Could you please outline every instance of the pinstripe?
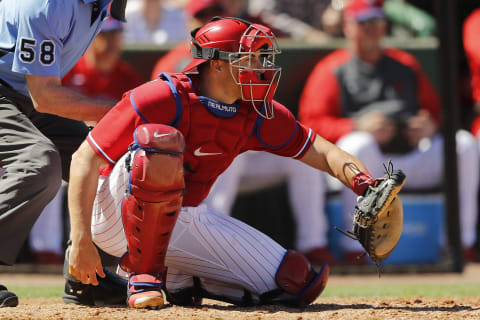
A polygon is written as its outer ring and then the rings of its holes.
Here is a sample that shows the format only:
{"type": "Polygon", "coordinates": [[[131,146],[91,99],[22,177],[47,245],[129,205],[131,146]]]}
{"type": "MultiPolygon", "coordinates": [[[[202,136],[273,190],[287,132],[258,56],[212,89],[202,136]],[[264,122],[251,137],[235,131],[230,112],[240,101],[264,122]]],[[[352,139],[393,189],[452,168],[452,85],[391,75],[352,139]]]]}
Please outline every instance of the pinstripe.
{"type": "Polygon", "coordinates": [[[126,179],[127,177],[123,157],[117,163],[112,172],[108,177],[100,181],[94,206],[95,215],[92,216],[92,235],[96,244],[104,251],[115,256],[120,256],[124,254],[127,248],[127,244],[124,232],[121,211],[120,213],[121,204],[124,194],[124,190],[127,183],[126,179]]]}
{"type": "MultiPolygon", "coordinates": [[[[273,256],[272,250],[276,251],[278,257],[283,257],[285,251],[275,249],[280,249],[282,248],[269,237],[238,220],[232,219],[225,215],[214,212],[215,216],[218,218],[217,223],[223,222],[235,226],[235,228],[231,227],[230,228],[224,224],[226,229],[231,230],[232,234],[234,233],[245,242],[237,242],[245,251],[247,255],[251,257],[251,259],[255,261],[258,267],[252,268],[260,278],[262,280],[269,277],[269,276],[273,278],[272,273],[272,269],[274,275],[280,261],[273,256]],[[257,274],[261,267],[264,271],[261,275],[257,274]],[[260,252],[258,247],[259,245],[263,246],[263,252],[260,252]],[[270,260],[263,254],[267,252],[270,256],[270,260]],[[249,244],[248,248],[242,245],[244,243],[249,244]],[[263,258],[264,260],[260,262],[259,258],[263,258]],[[255,251],[259,254],[254,254],[255,251]]],[[[245,258],[245,253],[240,256],[245,258]]]]}
{"type": "MultiPolygon", "coordinates": [[[[102,209],[95,212],[95,216],[102,215],[102,212],[108,212],[111,206],[111,205],[115,203],[115,197],[114,195],[119,194],[120,190],[124,190],[126,183],[120,183],[116,189],[113,193],[110,192],[110,188],[109,179],[102,184],[97,194],[98,201],[96,203],[97,206],[102,209]],[[110,201],[106,206],[102,204],[106,201],[110,201]],[[105,193],[108,192],[108,194],[105,193]]],[[[103,220],[107,221],[115,212],[121,202],[121,200],[116,203],[116,204],[109,216],[106,216],[104,213],[105,219],[103,220]]],[[[101,222],[97,224],[104,223],[101,222]]]]}
{"type": "MultiPolygon", "coordinates": [[[[108,232],[118,225],[118,221],[123,217],[119,216],[115,216],[116,219],[114,221],[113,218],[108,220],[109,224],[106,224],[108,225],[100,230],[102,231],[98,231],[94,233],[94,235],[99,236],[101,236],[100,237],[104,235],[108,236],[108,232]]],[[[107,241],[106,239],[105,241],[107,241]]]]}
{"type": "MultiPolygon", "coordinates": [[[[220,242],[219,243],[215,237],[215,242],[223,249],[225,254],[232,260],[239,269],[243,272],[244,276],[250,280],[252,284],[254,284],[257,290],[259,290],[258,286],[257,286],[255,281],[252,276],[256,275],[259,280],[263,283],[266,288],[267,286],[266,282],[260,277],[257,271],[250,263],[247,259],[244,259],[243,255],[238,252],[237,248],[232,245],[231,241],[227,241],[230,239],[225,238],[224,234],[220,232],[220,236],[223,238],[224,242],[223,248],[220,242]],[[228,246],[237,254],[236,256],[246,264],[249,268],[250,272],[240,264],[237,260],[233,258],[229,251],[227,250],[226,246],[228,246]]],[[[206,219],[212,218],[213,214],[205,214],[204,217],[206,219]]],[[[234,223],[231,229],[233,231],[236,226],[234,223]]]]}
{"type": "MultiPolygon", "coordinates": [[[[270,260],[265,257],[265,253],[269,254],[271,259],[274,259],[273,254],[271,250],[275,250],[277,254],[282,254],[281,251],[283,250],[276,250],[281,248],[279,245],[275,246],[271,245],[268,249],[265,245],[265,242],[273,243],[272,239],[267,236],[263,233],[255,232],[257,234],[252,234],[252,231],[256,231],[249,226],[243,223],[239,224],[236,224],[237,220],[226,219],[227,215],[218,215],[219,219],[228,223],[233,224],[243,232],[236,232],[238,236],[244,239],[251,247],[255,251],[269,263],[271,267],[276,267],[278,264],[278,262],[274,262],[270,260]],[[260,252],[258,246],[262,244],[264,252],[260,252]],[[247,233],[251,238],[246,237],[247,233]],[[255,241],[248,241],[253,239],[255,241]]],[[[248,254],[252,256],[252,251],[246,250],[248,254]]],[[[232,231],[236,231],[233,228],[232,231]]]]}
{"type": "MultiPolygon", "coordinates": [[[[225,216],[219,213],[203,212],[199,212],[200,208],[192,208],[199,213],[192,215],[192,221],[183,218],[181,214],[172,238],[175,238],[175,233],[189,232],[184,229],[183,224],[190,225],[190,229],[194,229],[195,237],[199,239],[204,247],[210,251],[216,253],[218,258],[222,264],[229,268],[221,272],[214,272],[211,263],[206,266],[201,265],[199,270],[195,267],[191,268],[190,260],[183,260],[182,248],[177,250],[175,248],[177,241],[172,249],[168,249],[166,262],[169,267],[175,267],[185,272],[199,276],[201,270],[202,274],[206,273],[208,278],[229,282],[233,282],[222,279],[227,274],[233,274],[234,282],[246,288],[253,289],[253,292],[264,292],[275,288],[274,275],[280,261],[284,254],[283,250],[277,251],[274,245],[272,251],[278,255],[279,259],[276,265],[270,260],[273,266],[272,268],[265,268],[259,260],[252,259],[255,263],[253,268],[250,261],[243,260],[242,257],[248,255],[249,247],[241,246],[242,252],[237,254],[233,257],[228,253],[227,249],[226,236],[229,235],[239,234],[246,229],[250,228],[242,222],[236,220],[225,216]],[[233,221],[225,226],[217,222],[219,218],[233,221]],[[265,271],[262,276],[255,274],[256,268],[259,270],[263,268],[265,271]],[[245,274],[245,280],[242,280],[242,276],[235,273],[237,268],[241,272],[245,274]],[[221,228],[219,237],[216,232],[219,226],[221,228]],[[263,283],[263,291],[259,287],[259,282],[263,283]],[[216,240],[215,247],[213,241],[209,241],[210,237],[216,240]],[[224,259],[229,257],[231,262],[230,264],[224,259]],[[244,264],[250,264],[248,268],[244,268],[244,264]],[[265,283],[266,279],[269,279],[269,284],[265,283]],[[217,226],[209,229],[210,225],[217,226]],[[234,227],[238,229],[233,232],[234,227]],[[218,241],[221,237],[223,241],[218,241]],[[256,282],[252,276],[258,280],[256,282]]],[[[268,242],[275,244],[271,239],[258,232],[259,237],[255,237],[255,230],[252,229],[253,234],[249,235],[254,239],[268,239],[268,242]]],[[[199,256],[196,251],[192,256],[199,256]]],[[[235,252],[239,252],[238,248],[234,248],[235,252]]],[[[240,239],[239,243],[244,240],[240,239]]]]}
{"type": "MultiPolygon", "coordinates": [[[[212,278],[216,279],[220,278],[221,274],[217,272],[218,273],[213,273],[207,272],[211,269],[211,265],[205,266],[205,270],[191,268],[190,270],[190,265],[188,264],[177,263],[171,260],[169,255],[170,249],[167,253],[167,266],[176,266],[178,269],[189,272],[196,275],[196,274],[201,273],[205,274],[208,278],[212,278]]],[[[208,241],[200,230],[198,226],[195,222],[195,220],[193,217],[193,227],[197,230],[196,237],[201,237],[206,248],[208,246],[211,252],[217,253],[219,248],[220,249],[224,250],[224,248],[219,247],[217,250],[213,247],[210,241],[208,241]]],[[[229,265],[223,260],[221,256],[216,255],[218,259],[222,262],[225,267],[229,265]]],[[[235,274],[233,278],[235,281],[235,283],[238,283],[240,279],[235,274]]],[[[224,269],[223,271],[229,270],[231,272],[229,269],[224,269]]],[[[242,282],[239,283],[242,284],[242,282]]]]}
{"type": "MultiPolygon", "coordinates": [[[[201,278],[203,283],[207,283],[219,292],[243,294],[241,288],[245,288],[253,293],[262,293],[276,288],[274,276],[285,250],[269,237],[240,221],[217,212],[209,212],[205,206],[182,208],[172,235],[172,241],[166,255],[166,266],[172,271],[170,285],[184,287],[193,285],[190,277],[194,275],[201,278]],[[192,236],[197,240],[197,244],[191,245],[192,236]],[[186,239],[182,237],[185,232],[186,239]]],[[[109,176],[100,180],[92,218],[92,235],[96,244],[103,250],[110,254],[117,256],[123,255],[127,247],[127,241],[124,233],[121,209],[121,204],[128,178],[123,160],[119,160],[109,176]]]]}

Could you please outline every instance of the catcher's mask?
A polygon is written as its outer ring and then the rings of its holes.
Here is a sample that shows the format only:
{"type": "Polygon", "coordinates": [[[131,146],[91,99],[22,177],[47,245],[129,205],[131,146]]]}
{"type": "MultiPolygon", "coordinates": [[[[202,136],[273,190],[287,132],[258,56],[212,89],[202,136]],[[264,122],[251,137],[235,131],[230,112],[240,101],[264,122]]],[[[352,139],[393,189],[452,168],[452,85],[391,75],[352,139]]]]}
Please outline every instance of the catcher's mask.
{"type": "Polygon", "coordinates": [[[228,18],[216,17],[202,27],[195,29],[191,32],[192,38],[190,46],[193,60],[182,72],[195,72],[198,65],[209,60],[224,60],[229,62],[231,74],[235,81],[241,88],[242,100],[251,102],[257,113],[264,118],[269,119],[273,118],[273,99],[281,74],[281,67],[275,65],[275,55],[281,52],[274,35],[269,28],[258,24],[253,24],[242,19],[229,17],[228,18]],[[256,62],[258,57],[260,63],[256,62]]]}

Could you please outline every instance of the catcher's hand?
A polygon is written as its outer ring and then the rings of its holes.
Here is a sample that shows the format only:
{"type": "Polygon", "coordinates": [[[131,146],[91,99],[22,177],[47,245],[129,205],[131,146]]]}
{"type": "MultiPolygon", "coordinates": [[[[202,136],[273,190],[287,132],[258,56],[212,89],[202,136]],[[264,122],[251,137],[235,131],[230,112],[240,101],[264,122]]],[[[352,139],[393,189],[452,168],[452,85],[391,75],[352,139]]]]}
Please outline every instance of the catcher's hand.
{"type": "Polygon", "coordinates": [[[353,239],[358,240],[362,245],[368,255],[377,266],[384,260],[390,256],[398,242],[402,231],[403,223],[403,208],[400,199],[396,196],[406,182],[406,175],[400,170],[393,170],[393,165],[389,162],[389,166],[384,177],[375,180],[374,184],[369,186],[363,197],[359,197],[353,221],[353,232],[342,232],[353,239]]]}

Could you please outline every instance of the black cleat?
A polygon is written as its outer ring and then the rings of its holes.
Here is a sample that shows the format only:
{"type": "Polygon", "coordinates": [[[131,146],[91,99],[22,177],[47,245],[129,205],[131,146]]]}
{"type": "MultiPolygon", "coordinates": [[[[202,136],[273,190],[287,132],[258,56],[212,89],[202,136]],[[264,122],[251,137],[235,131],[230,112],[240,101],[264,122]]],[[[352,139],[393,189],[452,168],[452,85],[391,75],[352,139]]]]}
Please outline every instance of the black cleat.
{"type": "Polygon", "coordinates": [[[119,277],[104,267],[105,278],[97,277],[99,284],[98,286],[88,285],[72,280],[66,279],[64,292],[62,296],[63,302],[69,304],[69,303],[81,305],[97,306],[114,305],[126,305],[127,295],[127,281],[119,277]]]}
{"type": "Polygon", "coordinates": [[[1,285],[0,286],[0,307],[16,307],[18,304],[18,297],[12,292],[8,291],[8,290],[5,286],[1,285]]]}
{"type": "Polygon", "coordinates": [[[62,297],[63,302],[67,304],[73,304],[93,306],[120,305],[127,306],[127,295],[128,281],[115,274],[104,267],[105,278],[97,277],[99,284],[97,287],[90,284],[83,284],[72,276],[68,271],[69,267],[69,246],[66,251],[63,272],[64,277],[66,281],[64,291],[62,297]]]}

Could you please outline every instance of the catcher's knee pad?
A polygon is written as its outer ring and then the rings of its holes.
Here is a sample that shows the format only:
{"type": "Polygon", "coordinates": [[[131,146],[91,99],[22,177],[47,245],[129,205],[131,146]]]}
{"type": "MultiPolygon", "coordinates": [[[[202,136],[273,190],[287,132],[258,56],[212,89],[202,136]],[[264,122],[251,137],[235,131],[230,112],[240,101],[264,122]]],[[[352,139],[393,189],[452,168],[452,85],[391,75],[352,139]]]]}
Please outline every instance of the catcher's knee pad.
{"type": "Polygon", "coordinates": [[[157,124],[146,124],[138,127],[134,134],[135,143],[130,147],[131,157],[127,157],[127,169],[129,173],[129,184],[127,193],[122,202],[122,216],[128,247],[128,251],[119,264],[126,272],[156,274],[163,272],[165,256],[172,231],[182,204],[184,190],[183,155],[185,144],[182,134],[173,127],[157,124]]]}
{"type": "Polygon", "coordinates": [[[275,279],[280,289],[278,289],[262,294],[261,299],[264,303],[271,303],[295,306],[304,306],[309,304],[315,300],[322,292],[326,286],[328,280],[329,268],[325,263],[318,272],[315,271],[306,257],[302,254],[293,250],[288,250],[285,255],[275,275],[275,279]]]}

